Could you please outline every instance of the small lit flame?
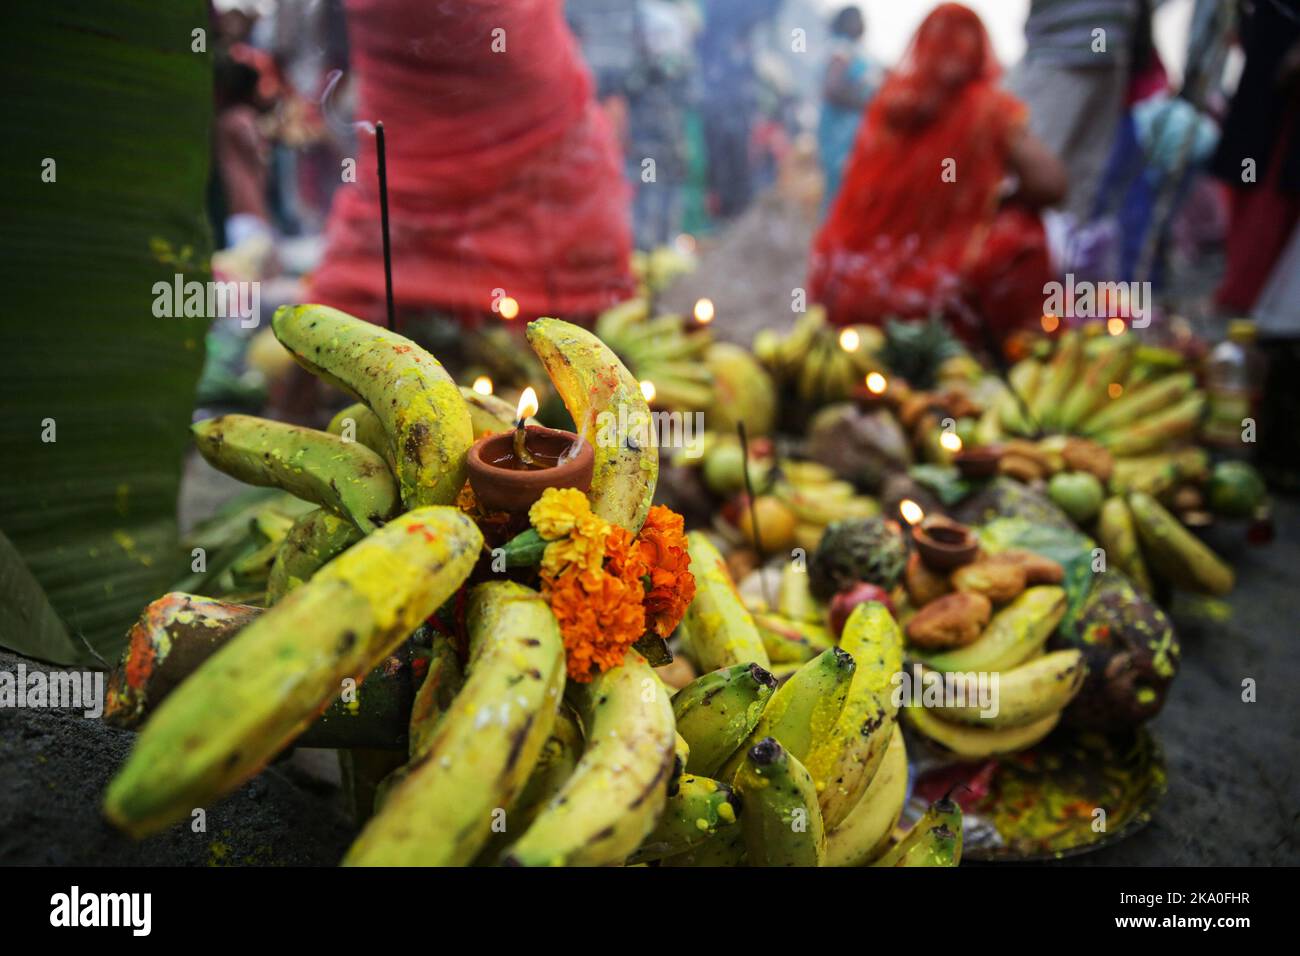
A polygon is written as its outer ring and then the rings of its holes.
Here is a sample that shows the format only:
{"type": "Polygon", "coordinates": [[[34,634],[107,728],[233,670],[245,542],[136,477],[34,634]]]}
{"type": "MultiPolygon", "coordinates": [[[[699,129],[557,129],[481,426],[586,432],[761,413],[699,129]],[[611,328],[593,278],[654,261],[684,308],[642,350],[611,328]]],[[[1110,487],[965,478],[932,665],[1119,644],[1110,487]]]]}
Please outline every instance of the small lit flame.
{"type": "Polygon", "coordinates": [[[1057,316],[1050,314],[1044,314],[1041,319],[1041,324],[1044,332],[1052,333],[1059,327],[1060,321],[1057,316]]]}
{"type": "Polygon", "coordinates": [[[710,298],[700,298],[696,303],[694,307],[694,317],[698,323],[705,325],[709,324],[715,317],[715,309],[714,304],[710,298]]]}
{"type": "Polygon", "coordinates": [[[1107,320],[1107,330],[1111,336],[1116,336],[1123,334],[1126,328],[1124,320],[1118,317],[1114,317],[1107,320]]]}
{"type": "Polygon", "coordinates": [[[899,505],[899,511],[904,520],[910,525],[917,525],[924,517],[924,512],[920,505],[911,499],[903,499],[899,505]]]}
{"type": "Polygon", "coordinates": [[[481,395],[488,396],[492,395],[494,391],[493,381],[488,377],[483,375],[476,378],[472,387],[475,392],[481,395]]]}
{"type": "Polygon", "coordinates": [[[520,422],[536,414],[539,406],[537,392],[530,386],[525,388],[519,399],[516,415],[516,421],[520,422]]]}
{"type": "Polygon", "coordinates": [[[839,336],[839,342],[840,346],[844,351],[852,353],[857,351],[861,344],[861,340],[858,332],[852,328],[847,328],[842,330],[839,336]]]}
{"type": "Polygon", "coordinates": [[[640,389],[647,403],[652,403],[656,395],[656,389],[652,381],[643,379],[640,383],[640,389]]]}
{"type": "Polygon", "coordinates": [[[686,233],[681,233],[675,239],[674,244],[678,252],[687,255],[693,255],[696,249],[696,241],[693,235],[686,233]]]}
{"type": "Polygon", "coordinates": [[[881,395],[885,392],[888,386],[888,380],[884,375],[878,372],[871,372],[866,376],[865,383],[866,387],[872,394],[881,395]]]}
{"type": "Polygon", "coordinates": [[[946,450],[955,453],[962,451],[963,443],[961,438],[956,432],[944,432],[940,437],[939,441],[941,446],[946,450]]]}
{"type": "Polygon", "coordinates": [[[1111,399],[1118,399],[1122,395],[1124,390],[1123,385],[1117,382],[1114,382],[1109,384],[1107,389],[1108,395],[1111,399]]]}
{"type": "Polygon", "coordinates": [[[498,312],[505,320],[512,320],[518,316],[519,312],[519,305],[516,299],[507,295],[498,302],[498,312]]]}

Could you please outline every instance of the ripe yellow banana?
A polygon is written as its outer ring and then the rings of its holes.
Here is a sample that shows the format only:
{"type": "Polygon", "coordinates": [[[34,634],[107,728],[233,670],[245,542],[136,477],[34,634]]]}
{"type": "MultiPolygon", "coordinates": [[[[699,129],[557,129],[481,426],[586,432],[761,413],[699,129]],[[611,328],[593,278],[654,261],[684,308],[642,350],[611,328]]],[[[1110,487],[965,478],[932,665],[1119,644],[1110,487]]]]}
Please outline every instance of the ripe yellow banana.
{"type": "Polygon", "coordinates": [[[1021,751],[1038,743],[1054,729],[1060,718],[1060,712],[1056,711],[1034,722],[1021,727],[1001,729],[972,727],[943,720],[934,712],[919,706],[910,705],[903,710],[907,719],[916,730],[960,759],[975,760],[1021,751]]]}
{"type": "Polygon", "coordinates": [[[955,689],[967,703],[960,706],[946,706],[930,708],[940,719],[985,728],[1010,729],[1032,724],[1060,711],[1076,696],[1086,676],[1087,669],[1080,651],[1072,649],[1053,652],[1008,670],[997,672],[998,686],[996,713],[985,718],[978,703],[977,688],[972,680],[976,674],[950,674],[955,689]]]}
{"type": "Polygon", "coordinates": [[[821,736],[804,762],[817,784],[819,805],[826,825],[832,828],[842,822],[860,800],[885,757],[896,716],[895,679],[903,664],[902,633],[888,608],[877,602],[866,602],[853,609],[841,635],[839,648],[853,657],[856,667],[848,698],[831,731],[821,736]]]}
{"type": "Polygon", "coordinates": [[[740,663],[756,663],[767,669],[771,663],[752,616],[741,600],[722,556],[707,536],[697,530],[688,533],[688,548],[697,589],[695,597],[685,614],[683,623],[689,636],[689,652],[701,673],[740,663]]]}
{"type": "Polygon", "coordinates": [[[908,769],[905,740],[900,726],[894,721],[883,760],[867,788],[845,818],[827,834],[827,856],[824,865],[841,867],[860,866],[871,861],[884,850],[900,817],[906,797],[908,780],[908,769]]]}
{"type": "Polygon", "coordinates": [[[591,333],[575,325],[557,319],[545,318],[530,322],[526,334],[582,436],[592,444],[595,457],[593,477],[588,496],[593,511],[601,517],[634,533],[639,532],[651,505],[659,469],[657,437],[648,406],[637,381],[608,347],[591,333]]]}
{"type": "Polygon", "coordinates": [[[323,305],[283,306],[276,312],[271,324],[277,337],[303,367],[366,403],[378,416],[394,450],[397,477],[404,505],[409,508],[453,503],[466,480],[466,456],[474,437],[469,411],[459,389],[437,359],[406,338],[323,305]]]}
{"type": "Polygon", "coordinates": [[[947,652],[914,655],[932,669],[951,672],[992,671],[1007,670],[1035,656],[1044,645],[1062,619],[1067,608],[1067,598],[1064,589],[1053,585],[1041,585],[1028,588],[994,615],[982,634],[971,644],[947,652]]]}
{"type": "Polygon", "coordinates": [[[668,694],[646,661],[638,653],[630,651],[624,663],[595,677],[591,683],[574,688],[575,702],[587,734],[587,745],[575,771],[557,795],[544,808],[503,859],[506,864],[532,866],[597,866],[618,864],[634,851],[654,828],[665,806],[669,778],[676,758],[674,720],[668,694]]]}
{"type": "Polygon", "coordinates": [[[105,799],[105,813],[113,823],[137,837],[152,833],[186,816],[249,779],[308,726],[341,689],[345,678],[362,679],[423,621],[455,593],[476,564],[482,544],[481,532],[467,516],[450,507],[416,509],[389,522],[318,571],[309,583],[296,590],[225,644],[164,701],[137,740],[130,758],[111,783],[105,799]]]}
{"type": "Polygon", "coordinates": [[[458,866],[470,863],[490,836],[495,821],[502,818],[508,827],[510,809],[530,775],[552,727],[565,679],[564,647],[558,624],[543,597],[520,584],[505,581],[481,584],[471,592],[467,620],[471,645],[466,683],[402,777],[349,850],[344,865],[458,866]]]}

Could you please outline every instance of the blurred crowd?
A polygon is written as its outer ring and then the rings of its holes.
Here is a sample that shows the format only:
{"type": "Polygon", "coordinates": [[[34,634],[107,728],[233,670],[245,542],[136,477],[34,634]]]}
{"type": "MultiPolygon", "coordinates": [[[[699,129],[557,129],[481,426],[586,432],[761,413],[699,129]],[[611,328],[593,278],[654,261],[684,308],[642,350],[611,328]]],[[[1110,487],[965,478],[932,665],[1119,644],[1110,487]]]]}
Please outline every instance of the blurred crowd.
{"type": "Polygon", "coordinates": [[[1180,263],[1214,261],[1218,288],[1203,290],[1213,315],[1256,315],[1264,331],[1299,337],[1300,175],[1300,5],[1294,0],[1169,0],[1191,6],[1182,74],[1173,81],[1152,38],[1158,0],[1029,0],[1022,59],[1004,72],[978,14],[959,3],[933,4],[898,63],[879,63],[867,55],[871,24],[862,6],[779,0],[502,0],[451,6],[411,0],[213,0],[215,55],[212,215],[221,264],[236,270],[301,273],[293,292],[381,321],[384,305],[372,123],[383,120],[388,135],[394,290],[404,322],[432,316],[470,327],[496,315],[588,317],[633,293],[632,253],[721,235],[795,164],[819,170],[818,228],[807,255],[809,293],[840,324],[943,314],[971,341],[992,345],[1042,316],[1043,284],[1057,276],[1169,286],[1180,263]]]}

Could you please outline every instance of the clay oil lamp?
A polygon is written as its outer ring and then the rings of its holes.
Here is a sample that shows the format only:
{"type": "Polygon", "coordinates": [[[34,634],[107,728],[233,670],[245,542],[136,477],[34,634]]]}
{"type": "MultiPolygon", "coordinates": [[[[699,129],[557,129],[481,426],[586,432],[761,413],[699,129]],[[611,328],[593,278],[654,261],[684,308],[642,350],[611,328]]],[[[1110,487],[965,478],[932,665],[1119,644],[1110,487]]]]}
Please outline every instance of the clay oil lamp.
{"type": "Polygon", "coordinates": [[[514,430],[484,436],[473,445],[468,454],[469,481],[477,499],[485,509],[519,515],[525,513],[547,488],[575,488],[584,492],[590,489],[594,465],[594,451],[590,443],[573,432],[526,424],[526,420],[538,410],[538,400],[535,391],[528,386],[519,400],[514,430]]]}
{"type": "Polygon", "coordinates": [[[926,517],[918,504],[906,498],[900,505],[900,513],[911,526],[913,541],[923,562],[933,571],[947,572],[973,561],[979,551],[979,542],[973,531],[967,526],[941,515],[926,517]]]}
{"type": "Polygon", "coordinates": [[[864,378],[864,384],[854,387],[852,396],[859,409],[864,412],[872,412],[893,407],[893,397],[890,391],[890,383],[886,376],[879,372],[871,372],[864,378]]]}
{"type": "Polygon", "coordinates": [[[974,448],[964,449],[954,455],[953,462],[965,480],[981,480],[996,476],[1003,453],[1001,447],[996,445],[988,445],[974,448]]]}

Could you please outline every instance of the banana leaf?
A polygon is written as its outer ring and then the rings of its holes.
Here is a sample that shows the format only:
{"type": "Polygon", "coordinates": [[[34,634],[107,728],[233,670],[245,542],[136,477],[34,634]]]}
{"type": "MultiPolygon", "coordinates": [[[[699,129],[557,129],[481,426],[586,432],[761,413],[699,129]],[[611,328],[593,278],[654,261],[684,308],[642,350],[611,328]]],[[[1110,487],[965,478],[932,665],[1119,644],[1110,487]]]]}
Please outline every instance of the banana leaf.
{"type": "Polygon", "coordinates": [[[0,529],[13,546],[0,555],[0,606],[17,610],[0,616],[0,644],[47,661],[71,663],[115,656],[135,615],[187,568],[177,543],[176,502],[194,389],[201,367],[207,318],[157,318],[153,313],[155,282],[209,279],[210,233],[204,209],[211,117],[211,57],[195,50],[195,30],[211,31],[204,0],[61,0],[57,3],[10,0],[0,38],[0,70],[4,71],[6,145],[0,152],[0,268],[9,340],[0,359],[0,529]]]}

